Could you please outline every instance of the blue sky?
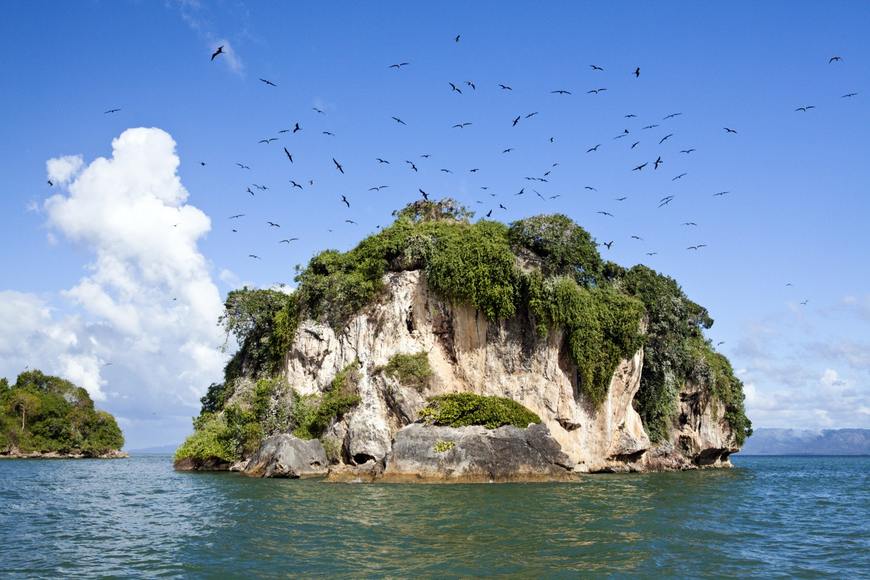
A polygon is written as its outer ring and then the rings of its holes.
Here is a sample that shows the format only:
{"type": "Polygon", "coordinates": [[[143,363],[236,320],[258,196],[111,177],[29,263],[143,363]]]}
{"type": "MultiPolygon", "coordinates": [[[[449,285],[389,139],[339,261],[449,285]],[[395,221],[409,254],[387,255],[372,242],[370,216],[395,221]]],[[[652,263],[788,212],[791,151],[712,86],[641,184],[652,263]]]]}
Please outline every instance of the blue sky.
{"type": "MultiPolygon", "coordinates": [[[[348,248],[424,189],[434,196],[454,196],[478,212],[506,221],[538,213],[564,212],[613,247],[602,254],[626,266],[642,262],[676,278],[692,298],[708,307],[717,322],[710,333],[747,383],[749,414],[758,427],[870,427],[870,306],[868,154],[870,51],[865,35],[870,10],[866,3],[734,2],[719,6],[697,3],[549,3],[544,7],[515,2],[378,3],[88,2],[72,4],[8,2],[0,29],[0,128],[0,184],[1,304],[7,321],[0,333],[0,375],[13,376],[27,364],[82,380],[103,398],[99,404],[121,417],[130,446],[171,443],[184,436],[207,382],[219,379],[220,356],[203,352],[221,343],[211,324],[193,330],[198,346],[189,345],[179,328],[196,326],[184,315],[243,282],[263,286],[292,281],[293,267],[324,247],[348,248]],[[154,193],[163,215],[110,234],[117,214],[130,215],[112,196],[115,185],[150,178],[119,160],[110,180],[92,161],[113,156],[112,140],[137,127],[161,129],[175,141],[182,195],[154,193]],[[47,186],[47,160],[81,155],[82,166],[66,183],[47,186]],[[178,234],[183,255],[149,249],[178,234]],[[233,52],[209,62],[211,51],[221,43],[233,52]],[[660,169],[630,170],[662,156],[660,169]],[[252,197],[245,190],[255,182],[270,187],[252,197]],[[184,205],[178,227],[164,218],[184,205]],[[549,183],[527,181],[550,170],[549,183]],[[295,155],[292,166],[283,155],[283,145],[295,155]],[[344,176],[334,169],[332,157],[344,164],[344,176]],[[76,180],[82,169],[98,179],[76,180]],[[299,122],[301,132],[279,134],[299,122]],[[397,72],[388,64],[411,62],[397,72]]],[[[171,141],[122,139],[119,144],[162,159],[167,184],[174,175],[171,141]]]]}

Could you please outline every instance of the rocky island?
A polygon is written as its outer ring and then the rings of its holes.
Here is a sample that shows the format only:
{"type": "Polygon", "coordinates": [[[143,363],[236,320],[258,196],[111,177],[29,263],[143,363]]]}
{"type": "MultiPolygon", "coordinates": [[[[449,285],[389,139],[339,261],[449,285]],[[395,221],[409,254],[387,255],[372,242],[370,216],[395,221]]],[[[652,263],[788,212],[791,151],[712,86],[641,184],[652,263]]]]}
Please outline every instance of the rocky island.
{"type": "Polygon", "coordinates": [[[120,458],[128,455],[120,450],[124,443],[123,435],[113,416],[107,412],[95,409],[94,404],[87,391],[62,378],[46,375],[38,370],[29,370],[20,374],[12,386],[6,378],[0,378],[0,458],[120,458]]]}
{"type": "Polygon", "coordinates": [[[175,465],[178,470],[237,470],[252,476],[291,477],[324,476],[333,481],[528,481],[573,479],[578,473],[693,469],[730,466],[729,458],[752,432],[744,410],[742,385],[728,362],[702,334],[713,322],[706,309],[688,299],[675,281],[640,264],[628,269],[602,259],[591,235],[564,215],[541,215],[507,224],[488,220],[472,221],[473,214],[447,198],[438,202],[418,201],[395,213],[395,222],[347,252],[323,251],[297,272],[295,292],[242,289],[229,293],[222,322],[240,347],[226,366],[224,382],[209,386],[192,434],[176,452],[175,465]]]}

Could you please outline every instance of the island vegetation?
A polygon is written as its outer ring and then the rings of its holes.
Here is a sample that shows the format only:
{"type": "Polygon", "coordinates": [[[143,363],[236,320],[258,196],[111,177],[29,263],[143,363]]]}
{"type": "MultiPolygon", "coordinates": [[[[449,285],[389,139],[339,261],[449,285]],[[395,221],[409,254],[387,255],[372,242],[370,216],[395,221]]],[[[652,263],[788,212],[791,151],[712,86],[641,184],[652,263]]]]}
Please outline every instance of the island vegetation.
{"type": "Polygon", "coordinates": [[[62,378],[47,375],[38,370],[28,370],[19,375],[13,385],[4,378],[0,379],[0,456],[70,456],[99,457],[117,455],[124,443],[123,435],[113,416],[105,411],[97,410],[86,390],[62,378]]]}
{"type": "MultiPolygon", "coordinates": [[[[276,432],[292,432],[302,438],[320,437],[331,422],[357,404],[352,367],[342,371],[321,395],[293,395],[294,411],[277,416],[260,402],[279,389],[294,391],[299,385],[285,385],[281,370],[301,319],[320,320],[340,332],[354,316],[384,295],[386,273],[421,270],[430,289],[450,303],[471,305],[491,321],[524,317],[541,337],[560,329],[566,350],[576,368],[578,389],[594,407],[602,406],[617,364],[645,348],[641,386],[633,402],[652,441],[662,441],[677,418],[678,387],[690,380],[699,386],[734,432],[739,446],[752,431],[744,410],[742,385],[725,357],[718,353],[702,332],[714,323],[707,310],[689,299],[674,280],[640,264],[629,269],[602,259],[592,235],[564,215],[539,215],[508,224],[487,220],[472,221],[473,214],[450,199],[436,202],[417,201],[394,213],[396,221],[348,251],[326,250],[313,257],[305,269],[297,267],[295,292],[245,288],[229,292],[221,322],[240,347],[225,368],[224,382],[210,386],[192,436],[178,451],[176,459],[217,456],[229,461],[243,457],[255,441],[276,432]],[[233,396],[240,377],[257,379],[257,388],[242,401],[233,396]]],[[[424,415],[436,424],[517,424],[541,421],[524,408],[458,394],[431,400],[424,415]]],[[[406,386],[423,387],[430,371],[425,353],[396,355],[380,370],[406,386]]]]}

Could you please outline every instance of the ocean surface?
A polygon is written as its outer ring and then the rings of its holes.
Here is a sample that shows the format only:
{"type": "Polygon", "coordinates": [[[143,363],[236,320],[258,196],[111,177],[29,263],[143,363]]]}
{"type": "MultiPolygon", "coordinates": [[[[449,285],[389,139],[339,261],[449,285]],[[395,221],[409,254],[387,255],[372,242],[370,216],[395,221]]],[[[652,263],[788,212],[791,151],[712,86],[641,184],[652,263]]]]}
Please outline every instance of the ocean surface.
{"type": "Polygon", "coordinates": [[[330,484],[314,481],[264,480],[224,473],[174,473],[169,456],[136,456],[125,460],[0,460],[0,577],[41,577],[64,578],[87,576],[182,577],[393,576],[453,577],[483,575],[538,577],[614,576],[619,577],[870,577],[870,457],[734,457],[735,469],[663,474],[593,475],[571,484],[396,485],[384,484],[330,484]]]}

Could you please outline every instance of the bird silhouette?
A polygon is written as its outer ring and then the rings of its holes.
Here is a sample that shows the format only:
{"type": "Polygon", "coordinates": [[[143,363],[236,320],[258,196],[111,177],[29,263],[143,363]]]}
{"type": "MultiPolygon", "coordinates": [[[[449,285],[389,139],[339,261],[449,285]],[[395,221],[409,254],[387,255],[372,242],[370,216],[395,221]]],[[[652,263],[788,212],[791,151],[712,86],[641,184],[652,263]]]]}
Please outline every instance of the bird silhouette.
{"type": "Polygon", "coordinates": [[[290,162],[293,163],[293,159],[292,155],[285,146],[283,149],[290,162]]]}
{"type": "Polygon", "coordinates": [[[111,109],[104,111],[104,114],[110,114],[115,113],[121,111],[121,109],[119,108],[114,108],[112,109],[111,109]]]}
{"type": "Polygon", "coordinates": [[[597,151],[601,144],[597,144],[597,145],[588,149],[587,149],[586,153],[597,151]]]}
{"type": "Polygon", "coordinates": [[[698,250],[702,248],[706,247],[706,244],[697,244],[699,245],[695,245],[687,247],[687,250],[698,250]]]}
{"type": "Polygon", "coordinates": [[[344,174],[343,166],[334,158],[332,158],[334,164],[337,169],[340,173],[344,174]]]}
{"type": "Polygon", "coordinates": [[[848,93],[841,96],[841,98],[850,98],[858,95],[860,93],[854,92],[850,92],[852,93],[848,93]]]}
{"type": "Polygon", "coordinates": [[[245,216],[245,214],[234,214],[236,215],[229,216],[228,219],[237,219],[245,216]]]}
{"type": "Polygon", "coordinates": [[[357,225],[357,221],[356,223],[355,221],[348,219],[343,220],[347,223],[355,225],[357,225]]]}
{"type": "Polygon", "coordinates": [[[636,141],[631,145],[630,149],[634,149],[640,142],[641,141],[636,141]]]}
{"type": "Polygon", "coordinates": [[[606,211],[598,211],[595,213],[602,215],[610,217],[615,217],[613,214],[606,211]]]}
{"type": "Polygon", "coordinates": [[[411,166],[411,168],[414,172],[418,172],[418,168],[417,167],[413,162],[406,160],[405,162],[411,166]]]}
{"type": "Polygon", "coordinates": [[[458,92],[456,93],[462,94],[462,92],[454,83],[450,82],[447,84],[449,84],[453,92],[458,92]]]}
{"type": "Polygon", "coordinates": [[[457,34],[454,39],[455,43],[458,43],[460,40],[461,35],[459,34],[457,34]]]}
{"type": "Polygon", "coordinates": [[[402,125],[406,125],[406,123],[401,119],[397,117],[393,116],[392,119],[396,121],[398,123],[402,125]]]}
{"type": "Polygon", "coordinates": [[[292,187],[295,188],[303,189],[303,186],[291,179],[290,182],[292,187]]]}
{"type": "Polygon", "coordinates": [[[313,110],[319,114],[325,114],[325,112],[319,108],[317,107],[312,107],[312,111],[313,110]]]}
{"type": "Polygon", "coordinates": [[[682,225],[685,226],[697,226],[697,223],[693,222],[683,222],[682,225]]]}
{"type": "Polygon", "coordinates": [[[280,225],[276,223],[271,221],[267,221],[267,224],[271,227],[279,228],[281,227],[280,225]]]}
{"type": "Polygon", "coordinates": [[[658,207],[660,208],[667,205],[673,200],[675,196],[671,195],[667,196],[666,196],[659,201],[659,203],[658,207]]]}
{"type": "Polygon", "coordinates": [[[296,241],[300,238],[296,237],[292,237],[294,238],[284,239],[280,240],[279,243],[286,243],[288,244],[292,242],[292,241],[296,241]]]}
{"type": "Polygon", "coordinates": [[[250,254],[247,256],[254,259],[261,259],[258,255],[250,254]]]}
{"type": "Polygon", "coordinates": [[[674,181],[678,180],[687,175],[688,174],[684,172],[672,178],[672,181],[674,181]]]}
{"type": "Polygon", "coordinates": [[[830,64],[834,62],[839,62],[843,60],[842,57],[838,56],[833,56],[829,59],[828,64],[830,64]]]}
{"type": "Polygon", "coordinates": [[[461,129],[467,126],[469,126],[473,124],[470,122],[462,122],[464,123],[459,123],[452,126],[452,128],[459,128],[461,129]]]}
{"type": "Polygon", "coordinates": [[[592,70],[597,71],[604,71],[604,68],[601,67],[597,65],[592,64],[588,66],[590,66],[592,70]]]}
{"type": "Polygon", "coordinates": [[[666,120],[682,115],[681,111],[676,113],[674,113],[670,114],[663,118],[663,120],[666,120]]]}
{"type": "Polygon", "coordinates": [[[278,86],[273,82],[269,80],[261,78],[259,78],[260,81],[269,86],[276,87],[278,86]]]}
{"type": "Polygon", "coordinates": [[[341,201],[346,204],[347,208],[350,208],[350,204],[345,195],[342,195],[341,197],[341,201]]]}
{"type": "Polygon", "coordinates": [[[689,154],[695,151],[697,149],[691,148],[690,149],[682,150],[679,152],[685,154],[689,154]]]}
{"type": "Polygon", "coordinates": [[[392,68],[398,70],[399,70],[404,66],[406,66],[410,64],[409,62],[403,62],[401,63],[393,64],[388,66],[388,68],[392,68]]]}
{"type": "Polygon", "coordinates": [[[521,116],[517,116],[517,117],[513,119],[512,126],[516,126],[521,118],[521,116]]]}
{"type": "Polygon", "coordinates": [[[381,164],[390,164],[390,162],[382,158],[376,158],[377,161],[381,164]]]}
{"type": "Polygon", "coordinates": [[[476,90],[476,86],[474,82],[470,81],[465,81],[465,84],[471,88],[472,90],[476,90]]]}
{"type": "Polygon", "coordinates": [[[499,84],[499,87],[503,90],[508,90],[512,91],[512,87],[503,84],[499,84]]]}
{"type": "Polygon", "coordinates": [[[634,168],[633,171],[639,171],[646,167],[648,164],[648,162],[646,162],[634,168]]]}
{"type": "Polygon", "coordinates": [[[268,138],[266,139],[262,139],[257,142],[260,143],[264,143],[268,144],[272,142],[277,140],[277,138],[268,138]]]}
{"type": "Polygon", "coordinates": [[[659,155],[658,157],[654,163],[654,170],[657,170],[660,165],[664,163],[659,155]]]}
{"type": "Polygon", "coordinates": [[[561,89],[559,90],[555,90],[551,91],[551,94],[570,95],[572,94],[570,91],[561,89]]]}
{"type": "Polygon", "coordinates": [[[423,189],[418,189],[424,199],[428,201],[429,199],[429,194],[422,190],[423,189]]]}
{"type": "Polygon", "coordinates": [[[715,193],[714,192],[713,196],[723,196],[729,194],[727,193],[731,193],[728,191],[723,191],[715,193]]]}
{"type": "Polygon", "coordinates": [[[302,129],[299,123],[297,122],[296,122],[292,131],[294,134],[302,129]]]}
{"type": "Polygon", "coordinates": [[[637,67],[634,72],[633,74],[634,74],[636,78],[639,78],[640,74],[640,69],[641,68],[637,67]]]}
{"type": "Polygon", "coordinates": [[[731,128],[725,127],[722,128],[728,133],[738,134],[737,133],[737,131],[731,128]]]}
{"type": "Polygon", "coordinates": [[[659,144],[661,144],[665,142],[668,139],[673,136],[673,133],[672,133],[665,136],[660,140],[659,144]]]}
{"type": "Polygon", "coordinates": [[[802,106],[795,109],[795,112],[808,112],[811,108],[812,110],[816,107],[812,105],[808,105],[806,106],[802,106]]]}
{"type": "Polygon", "coordinates": [[[211,55],[210,61],[213,61],[217,56],[221,54],[225,54],[223,48],[224,50],[224,45],[220,45],[211,55]]]}
{"type": "Polygon", "coordinates": [[[604,242],[602,245],[606,247],[609,251],[611,249],[614,242],[612,240],[608,242],[604,242]]]}

